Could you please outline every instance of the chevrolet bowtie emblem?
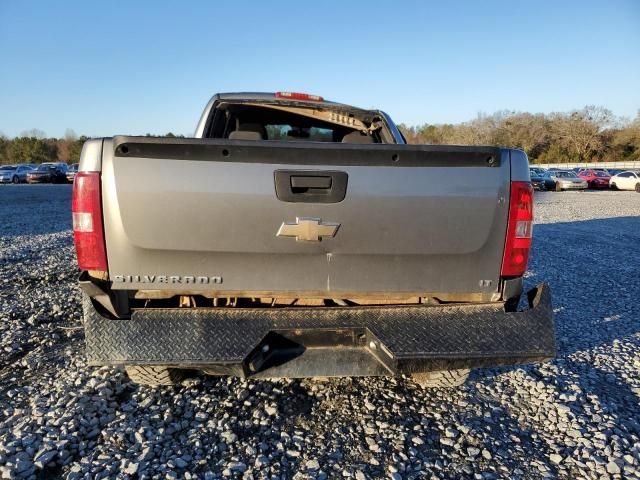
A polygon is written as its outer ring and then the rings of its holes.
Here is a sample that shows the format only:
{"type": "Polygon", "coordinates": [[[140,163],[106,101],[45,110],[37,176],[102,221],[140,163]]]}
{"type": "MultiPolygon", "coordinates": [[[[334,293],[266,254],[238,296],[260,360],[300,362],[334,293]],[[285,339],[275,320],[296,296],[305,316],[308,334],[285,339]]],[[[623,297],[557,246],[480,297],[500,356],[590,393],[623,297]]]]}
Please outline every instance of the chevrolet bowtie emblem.
{"type": "Polygon", "coordinates": [[[321,241],[323,237],[334,237],[336,234],[340,225],[339,223],[323,222],[317,218],[302,218],[298,217],[294,223],[283,222],[275,236],[288,237],[295,237],[296,241],[317,242],[321,241]]]}

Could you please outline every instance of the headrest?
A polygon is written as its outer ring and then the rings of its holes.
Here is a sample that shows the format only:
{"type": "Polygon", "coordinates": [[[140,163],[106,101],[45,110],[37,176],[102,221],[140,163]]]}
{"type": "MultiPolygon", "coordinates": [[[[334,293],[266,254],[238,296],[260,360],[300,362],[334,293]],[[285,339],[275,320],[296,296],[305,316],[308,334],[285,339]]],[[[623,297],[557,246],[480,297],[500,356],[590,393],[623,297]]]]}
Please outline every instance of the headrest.
{"type": "Polygon", "coordinates": [[[264,140],[259,132],[249,131],[243,131],[234,131],[229,133],[229,139],[240,140],[250,140],[255,141],[264,140]]]}
{"type": "Polygon", "coordinates": [[[370,144],[375,142],[371,136],[367,135],[360,131],[355,131],[348,134],[343,137],[342,143],[363,144],[370,144]]]}

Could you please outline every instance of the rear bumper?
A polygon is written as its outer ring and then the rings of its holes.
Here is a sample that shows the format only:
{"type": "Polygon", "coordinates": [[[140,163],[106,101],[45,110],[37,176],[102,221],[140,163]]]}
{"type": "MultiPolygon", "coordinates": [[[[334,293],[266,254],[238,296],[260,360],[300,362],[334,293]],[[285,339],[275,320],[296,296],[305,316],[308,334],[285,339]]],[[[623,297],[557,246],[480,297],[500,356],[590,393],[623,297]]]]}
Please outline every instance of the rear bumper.
{"type": "Polygon", "coordinates": [[[481,367],[543,361],[554,357],[556,349],[550,291],[547,285],[542,284],[528,293],[530,308],[521,312],[505,312],[502,304],[431,306],[410,306],[252,309],[234,308],[137,310],[128,320],[110,319],[99,314],[88,296],[83,299],[88,362],[92,365],[160,365],[202,369],[214,374],[229,374],[247,377],[287,377],[373,375],[394,375],[445,369],[481,367]]]}

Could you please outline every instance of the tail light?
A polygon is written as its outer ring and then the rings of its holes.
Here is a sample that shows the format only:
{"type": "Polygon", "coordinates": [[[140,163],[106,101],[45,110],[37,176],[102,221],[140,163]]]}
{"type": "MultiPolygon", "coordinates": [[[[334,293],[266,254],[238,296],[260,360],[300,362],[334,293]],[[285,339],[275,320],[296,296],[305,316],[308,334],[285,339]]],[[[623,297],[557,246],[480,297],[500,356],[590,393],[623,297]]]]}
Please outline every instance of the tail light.
{"type": "Polygon", "coordinates": [[[533,188],[529,182],[519,181],[512,181],[511,186],[509,212],[507,231],[504,253],[501,272],[501,276],[522,276],[526,270],[532,241],[533,213],[533,188]]]}
{"type": "Polygon", "coordinates": [[[103,229],[103,223],[101,205],[100,178],[100,172],[78,172],[74,179],[72,199],[72,214],[74,238],[78,263],[80,270],[107,271],[107,263],[103,229]]]}
{"type": "Polygon", "coordinates": [[[275,95],[276,98],[282,98],[295,100],[310,101],[316,101],[321,102],[324,100],[321,96],[295,92],[276,92],[275,95]]]}

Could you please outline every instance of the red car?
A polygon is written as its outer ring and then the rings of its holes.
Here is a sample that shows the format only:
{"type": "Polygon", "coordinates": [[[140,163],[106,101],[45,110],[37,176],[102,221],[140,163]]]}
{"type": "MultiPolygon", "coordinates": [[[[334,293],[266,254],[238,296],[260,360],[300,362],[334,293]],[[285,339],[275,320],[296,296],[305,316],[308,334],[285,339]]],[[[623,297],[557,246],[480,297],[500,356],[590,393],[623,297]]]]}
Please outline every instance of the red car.
{"type": "Polygon", "coordinates": [[[609,182],[611,177],[607,173],[600,170],[586,169],[580,171],[577,175],[588,183],[589,188],[601,188],[605,189],[609,187],[609,182]]]}

